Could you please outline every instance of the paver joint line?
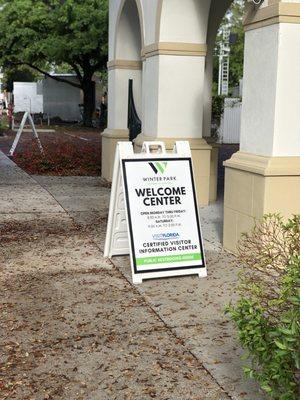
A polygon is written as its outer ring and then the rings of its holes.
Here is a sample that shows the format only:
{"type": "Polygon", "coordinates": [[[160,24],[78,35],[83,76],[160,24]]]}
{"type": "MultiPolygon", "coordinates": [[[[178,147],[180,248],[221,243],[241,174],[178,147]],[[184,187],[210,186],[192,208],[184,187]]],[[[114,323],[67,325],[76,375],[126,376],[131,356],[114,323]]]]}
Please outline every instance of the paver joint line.
{"type": "Polygon", "coordinates": [[[67,215],[69,215],[66,209],[63,207],[49,190],[38,182],[33,176],[30,176],[31,178],[32,179],[41,187],[51,196],[54,200],[64,211],[67,215]]]}

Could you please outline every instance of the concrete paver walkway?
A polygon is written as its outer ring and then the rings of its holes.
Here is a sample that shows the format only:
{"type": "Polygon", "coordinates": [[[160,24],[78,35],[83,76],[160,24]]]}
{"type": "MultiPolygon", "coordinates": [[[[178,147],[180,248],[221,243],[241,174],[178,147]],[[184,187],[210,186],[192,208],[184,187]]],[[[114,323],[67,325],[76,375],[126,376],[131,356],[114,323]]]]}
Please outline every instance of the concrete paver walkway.
{"type": "Polygon", "coordinates": [[[209,273],[209,278],[200,280],[195,277],[153,280],[136,287],[132,285],[128,257],[119,257],[109,261],[102,256],[109,196],[109,189],[103,186],[100,178],[76,177],[29,177],[0,152],[0,283],[1,287],[0,342],[1,355],[0,378],[0,399],[85,399],[95,400],[114,399],[187,399],[263,399],[255,385],[243,380],[241,371],[240,350],[234,337],[231,325],[224,315],[223,308],[233,295],[236,272],[230,264],[230,256],[222,251],[220,245],[220,207],[216,206],[201,210],[209,273]]]}

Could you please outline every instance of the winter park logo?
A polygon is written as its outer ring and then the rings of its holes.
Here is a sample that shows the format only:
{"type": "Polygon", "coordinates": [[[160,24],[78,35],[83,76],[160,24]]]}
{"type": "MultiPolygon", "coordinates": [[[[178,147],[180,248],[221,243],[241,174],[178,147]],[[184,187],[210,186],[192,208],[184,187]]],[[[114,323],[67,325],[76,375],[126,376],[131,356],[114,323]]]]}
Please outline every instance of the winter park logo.
{"type": "Polygon", "coordinates": [[[157,174],[159,173],[164,174],[165,171],[167,167],[167,162],[153,162],[155,163],[150,162],[149,164],[153,171],[157,174]]]}

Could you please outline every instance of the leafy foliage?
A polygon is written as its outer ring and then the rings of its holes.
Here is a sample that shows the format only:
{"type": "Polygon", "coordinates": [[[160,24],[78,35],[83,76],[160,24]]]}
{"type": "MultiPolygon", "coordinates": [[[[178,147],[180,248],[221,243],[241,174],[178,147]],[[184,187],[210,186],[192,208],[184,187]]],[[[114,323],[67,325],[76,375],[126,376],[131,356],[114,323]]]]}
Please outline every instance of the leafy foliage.
{"type": "Polygon", "coordinates": [[[224,102],[225,96],[221,96],[215,95],[217,96],[212,96],[212,118],[214,122],[218,125],[220,125],[221,118],[223,114],[224,110],[224,102]]]}
{"type": "Polygon", "coordinates": [[[299,382],[300,374],[300,215],[294,217],[285,224],[279,215],[266,215],[261,223],[256,225],[251,234],[245,234],[239,246],[239,253],[238,262],[245,266],[240,276],[240,298],[236,305],[227,308],[238,329],[240,341],[243,347],[249,351],[246,356],[252,360],[252,368],[245,368],[245,373],[259,382],[262,388],[272,399],[283,400],[295,400],[300,398],[299,382]]]}
{"type": "Polygon", "coordinates": [[[216,138],[218,137],[221,120],[224,110],[224,102],[225,96],[219,95],[216,95],[212,96],[212,122],[211,131],[212,137],[216,138]]]}
{"type": "Polygon", "coordinates": [[[36,80],[37,79],[37,75],[36,74],[33,70],[28,67],[24,66],[21,66],[17,67],[13,67],[5,70],[4,88],[8,91],[11,92],[13,91],[13,82],[17,81],[26,82],[32,82],[36,80]]]}
{"type": "Polygon", "coordinates": [[[2,116],[0,118],[0,137],[3,136],[4,136],[5,132],[7,129],[8,128],[7,117],[6,115],[2,114],[2,116]]]}
{"type": "Polygon", "coordinates": [[[79,84],[66,82],[83,89],[85,102],[85,113],[87,117],[91,118],[93,84],[92,80],[93,74],[97,71],[102,71],[106,66],[108,47],[108,0],[12,0],[8,1],[0,0],[0,6],[3,7],[0,14],[1,33],[0,38],[0,62],[5,68],[13,66],[26,65],[42,73],[48,74],[48,71],[60,66],[65,69],[66,65],[77,74],[79,84]]]}

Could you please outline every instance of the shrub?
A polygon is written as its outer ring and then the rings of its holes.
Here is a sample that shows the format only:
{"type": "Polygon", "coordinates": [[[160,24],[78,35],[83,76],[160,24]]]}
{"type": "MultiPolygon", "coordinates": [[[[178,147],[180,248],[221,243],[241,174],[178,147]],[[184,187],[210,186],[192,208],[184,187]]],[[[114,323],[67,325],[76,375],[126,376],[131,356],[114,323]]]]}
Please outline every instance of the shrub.
{"type": "Polygon", "coordinates": [[[3,136],[4,135],[6,130],[7,130],[8,126],[7,116],[6,115],[2,115],[0,118],[0,136],[3,136]]]}
{"type": "Polygon", "coordinates": [[[216,95],[212,97],[212,119],[216,124],[220,125],[222,114],[223,116],[224,108],[224,101],[226,96],[220,95],[216,95]]]}
{"type": "Polygon", "coordinates": [[[244,357],[251,360],[251,367],[244,368],[246,374],[258,381],[262,389],[267,393],[269,398],[281,400],[295,400],[300,398],[299,382],[300,370],[300,215],[294,217],[286,223],[279,215],[266,215],[261,222],[257,224],[251,233],[243,236],[238,249],[238,264],[244,266],[240,276],[239,299],[236,305],[229,305],[228,311],[238,330],[240,343],[247,351],[244,357]]]}

